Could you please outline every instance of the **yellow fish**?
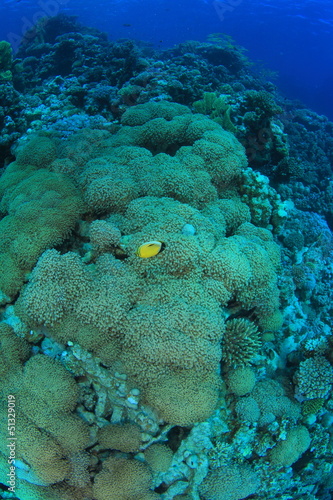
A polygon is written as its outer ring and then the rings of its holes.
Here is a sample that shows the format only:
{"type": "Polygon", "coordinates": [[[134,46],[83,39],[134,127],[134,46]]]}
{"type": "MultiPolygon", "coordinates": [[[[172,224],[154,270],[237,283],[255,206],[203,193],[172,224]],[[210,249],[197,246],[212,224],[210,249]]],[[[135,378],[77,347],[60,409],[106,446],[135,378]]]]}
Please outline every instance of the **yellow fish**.
{"type": "Polygon", "coordinates": [[[164,245],[162,242],[156,241],[150,241],[145,243],[144,243],[137,248],[136,254],[141,258],[148,258],[152,257],[156,255],[163,249],[164,249],[164,245]]]}

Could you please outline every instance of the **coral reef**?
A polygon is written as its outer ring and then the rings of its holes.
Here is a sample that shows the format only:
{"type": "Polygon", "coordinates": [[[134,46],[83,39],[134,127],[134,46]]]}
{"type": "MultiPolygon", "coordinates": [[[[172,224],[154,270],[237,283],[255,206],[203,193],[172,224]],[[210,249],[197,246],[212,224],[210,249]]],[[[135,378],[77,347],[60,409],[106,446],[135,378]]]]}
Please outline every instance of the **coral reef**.
{"type": "MultiPolygon", "coordinates": [[[[60,15],[28,33],[11,66],[13,80],[7,80],[2,92],[6,97],[0,117],[1,136],[0,159],[10,158],[10,148],[22,133],[43,129],[61,137],[88,126],[108,130],[113,128],[124,112],[136,104],[166,100],[192,106],[201,113],[208,114],[237,136],[245,146],[251,166],[272,179],[283,199],[294,198],[299,209],[309,208],[325,215],[332,224],[332,210],[330,176],[332,169],[332,125],[326,118],[285,99],[273,83],[251,70],[251,63],[244,55],[244,50],[226,36],[210,37],[208,42],[191,41],[163,51],[156,51],[126,39],[110,42],[97,30],[81,26],[74,18],[60,15]]],[[[6,69],[9,60],[6,55],[6,69]]],[[[7,55],[7,45],[3,50],[7,55]]]]}
{"type": "Polygon", "coordinates": [[[242,50],[227,37],[213,34],[207,42],[187,42],[160,52],[126,39],[110,42],[97,30],[81,27],[73,17],[59,16],[36,24],[13,59],[7,43],[0,42],[0,129],[0,158],[3,163],[0,181],[0,304],[0,422],[0,496],[24,500],[220,500],[327,499],[332,493],[333,350],[332,281],[332,126],[327,119],[284,99],[272,83],[256,76],[242,50]],[[15,412],[15,493],[10,495],[7,420],[15,412]],[[157,242],[159,251],[143,255],[142,248],[150,242],[157,242]]]}

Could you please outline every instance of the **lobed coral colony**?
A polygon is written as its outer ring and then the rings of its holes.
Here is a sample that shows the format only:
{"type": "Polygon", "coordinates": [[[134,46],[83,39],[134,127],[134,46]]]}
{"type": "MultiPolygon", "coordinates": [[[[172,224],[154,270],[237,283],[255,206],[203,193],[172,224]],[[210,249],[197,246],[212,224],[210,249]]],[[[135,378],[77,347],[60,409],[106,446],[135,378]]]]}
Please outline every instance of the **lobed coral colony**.
{"type": "MultiPolygon", "coordinates": [[[[274,185],[258,168],[274,157],[280,169],[288,144],[277,128],[270,144],[256,151],[257,162],[247,151],[249,136],[232,115],[235,90],[230,100],[206,94],[191,108],[174,95],[137,104],[125,99],[125,108],[107,127],[95,126],[91,119],[68,133],[57,134],[54,127],[32,127],[16,145],[0,180],[0,226],[1,298],[0,349],[1,396],[0,485],[2,498],[21,500],[217,500],[328,499],[333,488],[332,461],[333,379],[330,292],[332,241],[330,229],[321,215],[303,211],[290,200],[291,188],[288,182],[274,185]],[[15,407],[15,479],[12,487],[9,465],[8,406],[15,407]]],[[[249,90],[244,94],[243,105],[249,130],[271,122],[273,115],[283,112],[268,92],[249,90]]],[[[213,64],[213,55],[235,57],[227,70],[245,81],[246,59],[235,48],[207,45],[191,47],[213,64]]],[[[142,92],[138,78],[120,86],[122,98],[142,92]]],[[[54,41],[46,40],[30,49],[35,53],[67,42],[63,33],[54,41]]],[[[8,89],[17,73],[3,63],[8,89]]],[[[71,33],[71,44],[82,44],[86,35],[71,33]]]]}

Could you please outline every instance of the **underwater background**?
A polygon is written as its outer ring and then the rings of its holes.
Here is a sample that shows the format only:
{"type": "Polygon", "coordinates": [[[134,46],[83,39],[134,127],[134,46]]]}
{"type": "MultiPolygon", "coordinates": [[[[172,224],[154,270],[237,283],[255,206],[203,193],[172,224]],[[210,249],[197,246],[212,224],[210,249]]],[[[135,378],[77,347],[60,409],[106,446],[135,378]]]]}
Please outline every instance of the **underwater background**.
{"type": "Polygon", "coordinates": [[[333,195],[332,12],[329,2],[250,2],[243,0],[177,2],[151,1],[93,2],[89,0],[2,0],[0,10],[0,499],[24,500],[332,500],[333,492],[333,264],[333,195]]]}
{"type": "Polygon", "coordinates": [[[238,43],[247,49],[249,57],[271,71],[277,72],[277,84],[287,97],[301,100],[315,111],[333,119],[333,57],[331,48],[333,44],[333,4],[328,0],[309,1],[268,0],[264,2],[257,0],[184,0],[180,2],[176,0],[147,0],[143,1],[129,0],[102,0],[97,2],[93,0],[42,0],[2,0],[0,7],[0,39],[8,40],[9,33],[20,35],[36,18],[36,13],[44,10],[49,15],[55,15],[61,12],[77,16],[78,20],[84,24],[98,29],[108,34],[110,40],[115,40],[122,37],[145,41],[157,47],[165,48],[187,40],[205,41],[209,34],[219,32],[232,36],[238,43]]]}

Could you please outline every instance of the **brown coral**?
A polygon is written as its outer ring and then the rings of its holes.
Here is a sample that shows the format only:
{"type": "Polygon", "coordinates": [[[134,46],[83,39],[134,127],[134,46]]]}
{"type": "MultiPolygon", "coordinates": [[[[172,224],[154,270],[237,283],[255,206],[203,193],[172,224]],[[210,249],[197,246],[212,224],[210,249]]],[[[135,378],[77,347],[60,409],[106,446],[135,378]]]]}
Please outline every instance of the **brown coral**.
{"type": "Polygon", "coordinates": [[[70,180],[63,174],[52,172],[47,169],[48,163],[52,160],[54,147],[49,139],[40,142],[32,141],[18,156],[17,161],[9,165],[1,179],[0,194],[1,199],[0,208],[4,215],[0,223],[1,233],[6,235],[0,243],[0,260],[3,271],[0,277],[0,289],[9,296],[15,294],[23,284],[25,274],[30,271],[40,255],[45,249],[62,242],[70,233],[82,210],[82,201],[78,192],[70,180]]]}
{"type": "Polygon", "coordinates": [[[218,468],[210,472],[201,485],[199,490],[203,500],[239,500],[247,497],[255,493],[259,487],[260,483],[259,477],[255,473],[248,465],[235,465],[231,464],[224,467],[218,468]]]}
{"type": "Polygon", "coordinates": [[[125,423],[123,424],[113,424],[107,425],[101,428],[98,433],[97,438],[101,447],[109,449],[118,450],[126,453],[133,452],[137,452],[142,442],[141,437],[141,432],[139,426],[131,423],[125,423]]]}
{"type": "Polygon", "coordinates": [[[297,461],[304,452],[309,448],[311,440],[310,434],[305,426],[299,425],[290,429],[285,440],[279,441],[275,447],[269,452],[269,459],[272,464],[280,466],[288,467],[297,461]]]}
{"type": "Polygon", "coordinates": [[[129,500],[135,500],[143,498],[149,494],[149,490],[151,479],[151,473],[147,465],[137,460],[129,460],[111,457],[104,461],[102,471],[96,475],[93,490],[96,500],[129,500]]]}

